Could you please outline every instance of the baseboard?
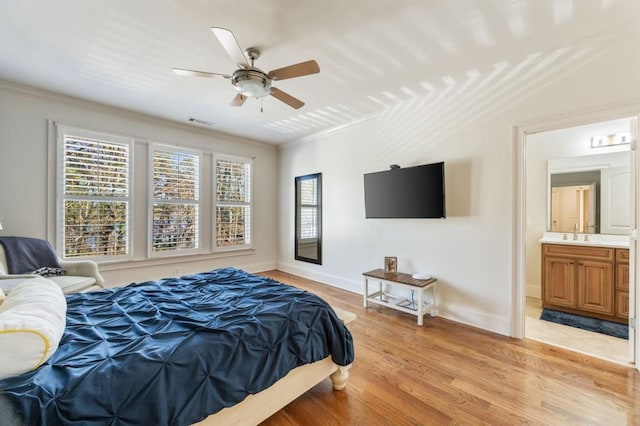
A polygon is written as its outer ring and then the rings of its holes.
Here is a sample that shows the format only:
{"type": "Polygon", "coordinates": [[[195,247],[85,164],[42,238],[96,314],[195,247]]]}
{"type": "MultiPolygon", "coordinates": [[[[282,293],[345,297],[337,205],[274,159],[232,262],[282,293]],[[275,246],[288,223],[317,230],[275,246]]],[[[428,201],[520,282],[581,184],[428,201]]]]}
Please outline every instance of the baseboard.
{"type": "Polygon", "coordinates": [[[539,299],[541,298],[541,289],[540,285],[526,284],[526,288],[525,289],[526,293],[526,297],[529,297],[539,299]]]}
{"type": "Polygon", "coordinates": [[[277,261],[275,267],[279,270],[319,282],[355,293],[359,294],[363,294],[364,278],[362,281],[350,280],[340,277],[294,264],[286,262],[277,261]]]}
{"type": "Polygon", "coordinates": [[[438,315],[452,321],[458,322],[507,336],[510,336],[511,330],[511,321],[510,317],[499,316],[492,314],[471,309],[456,305],[438,304],[438,315]]]}
{"type": "MultiPolygon", "coordinates": [[[[460,306],[438,303],[438,316],[457,322],[503,335],[510,336],[511,330],[511,319],[508,317],[504,317],[475,310],[460,306]]],[[[276,269],[286,272],[359,294],[363,294],[364,279],[360,282],[353,280],[349,280],[339,277],[294,264],[278,261],[276,265],[276,269]]]]}
{"type": "Polygon", "coordinates": [[[207,271],[228,266],[233,266],[251,273],[276,269],[276,261],[269,261],[252,263],[248,262],[242,262],[242,260],[251,260],[244,257],[238,256],[233,262],[227,263],[223,260],[197,259],[192,259],[180,262],[181,259],[177,258],[165,259],[163,264],[157,258],[149,261],[115,263],[99,266],[101,273],[105,279],[107,287],[118,287],[126,285],[133,282],[140,282],[165,278],[185,275],[207,271]]]}
{"type": "Polygon", "coordinates": [[[277,268],[275,260],[272,262],[264,262],[251,264],[241,265],[237,267],[248,272],[254,273],[273,270],[277,268]]]}

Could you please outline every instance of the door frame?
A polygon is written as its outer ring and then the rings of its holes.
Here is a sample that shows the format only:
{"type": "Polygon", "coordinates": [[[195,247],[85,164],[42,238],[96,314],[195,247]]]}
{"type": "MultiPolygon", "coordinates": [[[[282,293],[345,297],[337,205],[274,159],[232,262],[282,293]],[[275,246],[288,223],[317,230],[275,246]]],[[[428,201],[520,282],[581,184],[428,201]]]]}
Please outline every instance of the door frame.
{"type": "MultiPolygon", "coordinates": [[[[632,149],[637,145],[638,135],[637,125],[640,120],[640,100],[589,109],[561,115],[542,118],[521,123],[513,126],[514,202],[513,232],[512,303],[511,336],[520,339],[524,338],[526,291],[526,252],[525,248],[526,222],[526,140],[528,135],[542,132],[574,127],[623,118],[631,118],[634,136],[630,152],[633,178],[636,188],[640,188],[639,173],[637,169],[640,168],[640,149],[632,149]]],[[[630,239],[630,268],[631,272],[630,285],[630,318],[637,318],[636,312],[640,306],[640,292],[638,291],[639,271],[638,240],[630,239]]],[[[630,339],[630,353],[636,369],[640,370],[639,354],[640,350],[639,327],[629,330],[636,337],[630,339]]],[[[636,228],[640,222],[640,195],[635,201],[635,216],[632,220],[632,228],[636,228]]]]}

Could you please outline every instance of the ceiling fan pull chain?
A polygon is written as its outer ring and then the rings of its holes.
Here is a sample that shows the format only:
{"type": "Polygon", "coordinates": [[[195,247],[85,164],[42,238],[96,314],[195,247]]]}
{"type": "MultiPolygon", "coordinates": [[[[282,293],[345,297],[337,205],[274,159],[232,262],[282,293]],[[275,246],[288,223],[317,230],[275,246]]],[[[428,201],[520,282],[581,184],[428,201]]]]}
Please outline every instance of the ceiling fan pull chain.
{"type": "Polygon", "coordinates": [[[262,114],[263,112],[263,98],[260,98],[261,107],[260,109],[262,114]]]}

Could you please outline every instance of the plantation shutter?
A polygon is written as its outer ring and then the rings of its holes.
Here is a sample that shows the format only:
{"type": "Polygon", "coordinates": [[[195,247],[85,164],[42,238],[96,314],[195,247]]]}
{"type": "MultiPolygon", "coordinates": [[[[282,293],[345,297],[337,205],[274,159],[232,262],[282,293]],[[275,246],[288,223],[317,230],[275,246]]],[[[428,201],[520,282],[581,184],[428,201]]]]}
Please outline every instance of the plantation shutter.
{"type": "Polygon", "coordinates": [[[317,237],[317,185],[318,179],[309,179],[300,182],[300,206],[300,219],[301,223],[300,230],[301,235],[298,238],[305,239],[313,239],[317,237]]]}
{"type": "Polygon", "coordinates": [[[196,249],[199,247],[199,209],[200,189],[199,185],[200,173],[200,155],[196,153],[185,152],[177,150],[152,146],[152,156],[153,160],[152,173],[152,251],[156,253],[172,251],[172,252],[196,249]]]}
{"type": "Polygon", "coordinates": [[[129,236],[128,214],[130,190],[130,144],[120,143],[68,134],[64,134],[63,141],[64,170],[63,175],[63,247],[64,257],[100,256],[120,256],[128,254],[129,236]]]}
{"type": "Polygon", "coordinates": [[[216,247],[224,247],[243,246],[251,244],[251,161],[239,159],[217,158],[215,167],[216,187],[216,247]]]}

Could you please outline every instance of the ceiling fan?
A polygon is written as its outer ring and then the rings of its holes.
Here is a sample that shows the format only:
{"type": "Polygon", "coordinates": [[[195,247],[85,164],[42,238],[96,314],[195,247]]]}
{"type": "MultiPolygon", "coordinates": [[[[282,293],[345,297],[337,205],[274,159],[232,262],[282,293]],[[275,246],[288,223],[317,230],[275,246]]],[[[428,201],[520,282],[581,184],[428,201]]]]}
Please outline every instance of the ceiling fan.
{"type": "Polygon", "coordinates": [[[187,69],[173,68],[173,72],[179,75],[212,78],[218,76],[230,79],[233,86],[238,92],[230,104],[234,106],[242,106],[247,97],[261,98],[270,95],[285,103],[293,108],[298,109],[304,106],[304,102],[279,89],[271,86],[272,81],[281,80],[318,73],[320,69],[316,61],[312,60],[273,70],[267,73],[254,66],[254,62],[260,55],[260,51],[256,48],[250,47],[243,52],[232,32],[224,28],[212,27],[212,31],[228,54],[239,68],[230,75],[226,74],[192,70],[187,69]]]}

